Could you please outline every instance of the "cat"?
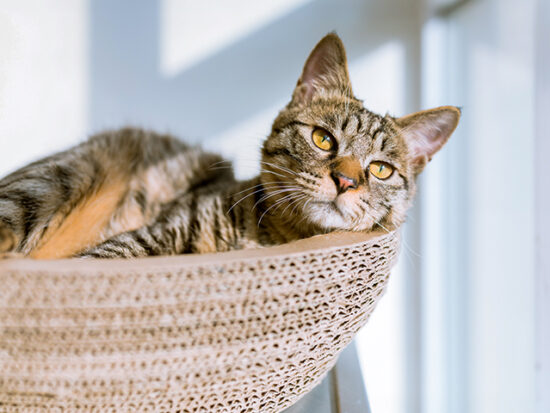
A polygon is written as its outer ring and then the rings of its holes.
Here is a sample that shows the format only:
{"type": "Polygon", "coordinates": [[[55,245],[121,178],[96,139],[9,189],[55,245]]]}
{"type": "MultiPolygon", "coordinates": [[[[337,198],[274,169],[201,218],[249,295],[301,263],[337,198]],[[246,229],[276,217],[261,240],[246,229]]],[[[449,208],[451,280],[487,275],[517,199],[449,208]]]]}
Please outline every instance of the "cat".
{"type": "Polygon", "coordinates": [[[320,40],[307,59],[290,101],[279,113],[261,150],[261,173],[250,181],[238,182],[221,156],[188,145],[170,136],[133,128],[104,132],[73,148],[33,163],[0,180],[0,251],[35,258],[85,257],[92,258],[136,257],[211,252],[268,246],[338,230],[356,231],[393,230],[403,223],[415,191],[415,180],[430,159],[446,142],[458,124],[461,110],[451,105],[423,111],[402,117],[382,116],[367,110],[352,93],[344,45],[334,32],[320,40]]]}

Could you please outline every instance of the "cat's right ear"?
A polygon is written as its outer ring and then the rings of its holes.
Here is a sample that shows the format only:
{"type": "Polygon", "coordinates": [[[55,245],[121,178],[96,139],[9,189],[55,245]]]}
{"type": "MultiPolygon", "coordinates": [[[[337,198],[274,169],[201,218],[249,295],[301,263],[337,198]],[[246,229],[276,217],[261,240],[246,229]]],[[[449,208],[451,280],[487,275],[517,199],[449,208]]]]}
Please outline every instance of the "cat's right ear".
{"type": "Polygon", "coordinates": [[[405,137],[409,151],[409,156],[415,175],[419,174],[436,152],[440,150],[447,141],[457,126],[461,115],[461,111],[458,107],[450,106],[445,106],[418,112],[399,118],[395,119],[396,123],[401,129],[401,134],[405,137]]]}
{"type": "Polygon", "coordinates": [[[317,44],[309,56],[304,66],[302,74],[293,93],[292,103],[301,104],[307,104],[317,95],[325,94],[337,91],[346,96],[353,97],[347,66],[347,60],[344,46],[340,38],[334,33],[329,33],[317,44]]]}

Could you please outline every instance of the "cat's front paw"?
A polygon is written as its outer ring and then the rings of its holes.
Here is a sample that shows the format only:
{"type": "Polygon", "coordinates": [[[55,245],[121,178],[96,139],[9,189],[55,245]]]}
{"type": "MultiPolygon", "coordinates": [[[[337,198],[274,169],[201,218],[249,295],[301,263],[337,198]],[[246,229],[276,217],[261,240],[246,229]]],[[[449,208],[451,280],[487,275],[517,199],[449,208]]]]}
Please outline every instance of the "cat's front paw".
{"type": "Polygon", "coordinates": [[[114,252],[110,251],[104,251],[97,247],[92,247],[74,255],[73,258],[97,259],[116,258],[121,257],[114,252]]]}
{"type": "Polygon", "coordinates": [[[75,255],[74,254],[73,258],[92,259],[101,258],[92,254],[84,253],[80,253],[75,255]]]}
{"type": "Polygon", "coordinates": [[[20,259],[27,258],[23,253],[13,252],[2,252],[4,253],[0,253],[0,260],[15,259],[20,259]]]}
{"type": "Polygon", "coordinates": [[[4,224],[0,222],[0,254],[4,253],[11,252],[17,247],[18,242],[17,237],[14,231],[9,228],[4,224]]]}

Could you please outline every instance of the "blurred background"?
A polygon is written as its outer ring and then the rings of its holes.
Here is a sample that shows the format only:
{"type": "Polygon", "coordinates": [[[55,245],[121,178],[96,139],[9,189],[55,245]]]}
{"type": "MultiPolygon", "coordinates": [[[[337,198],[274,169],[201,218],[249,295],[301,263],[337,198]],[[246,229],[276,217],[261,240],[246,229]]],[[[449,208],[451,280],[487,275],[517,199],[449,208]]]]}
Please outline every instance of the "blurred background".
{"type": "Polygon", "coordinates": [[[238,177],[249,177],[258,171],[259,148],[277,112],[288,101],[309,51],[324,34],[335,29],[347,46],[353,89],[370,110],[398,115],[448,103],[463,107],[463,119],[451,141],[427,168],[421,179],[417,201],[406,225],[400,265],[392,274],[389,290],[356,342],[373,413],[425,413],[550,412],[550,242],[549,193],[548,189],[550,146],[545,139],[550,108],[550,6],[547,0],[271,0],[160,0],[0,0],[0,176],[51,152],[64,149],[103,129],[131,124],[168,132],[222,153],[235,161],[238,177]]]}

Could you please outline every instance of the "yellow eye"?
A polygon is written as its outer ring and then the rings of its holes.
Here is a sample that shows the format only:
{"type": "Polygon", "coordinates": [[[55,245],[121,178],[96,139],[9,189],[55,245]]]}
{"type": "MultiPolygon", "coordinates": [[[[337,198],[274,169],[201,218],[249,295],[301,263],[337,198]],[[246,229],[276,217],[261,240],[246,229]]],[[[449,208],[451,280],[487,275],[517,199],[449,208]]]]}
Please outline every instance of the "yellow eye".
{"type": "Polygon", "coordinates": [[[379,179],[384,180],[389,178],[392,174],[394,170],[393,166],[387,163],[380,161],[373,161],[369,166],[369,170],[372,175],[379,179]]]}
{"type": "Polygon", "coordinates": [[[315,145],[319,148],[325,151],[329,151],[334,149],[335,143],[334,139],[329,132],[321,128],[317,128],[313,130],[312,139],[315,145]]]}

